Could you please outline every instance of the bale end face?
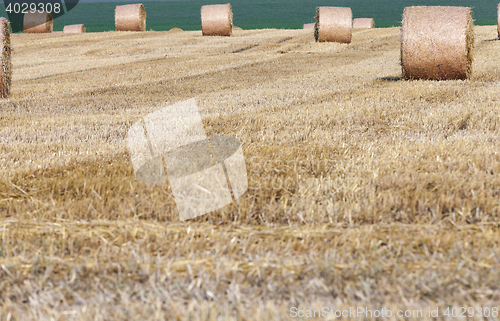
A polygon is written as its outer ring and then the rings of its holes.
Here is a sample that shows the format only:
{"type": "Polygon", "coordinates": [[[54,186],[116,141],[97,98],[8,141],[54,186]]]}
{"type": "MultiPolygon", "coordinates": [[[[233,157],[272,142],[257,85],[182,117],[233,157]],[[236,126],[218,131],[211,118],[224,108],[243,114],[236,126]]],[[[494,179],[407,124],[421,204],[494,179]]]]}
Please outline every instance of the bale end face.
{"type": "Polygon", "coordinates": [[[53,29],[53,18],[51,14],[52,13],[35,11],[34,13],[28,12],[24,14],[23,25],[24,33],[52,33],[53,29]]]}
{"type": "Polygon", "coordinates": [[[117,6],[115,10],[115,27],[116,31],[146,31],[146,13],[143,4],[130,4],[126,5],[117,6]]]}
{"type": "Polygon", "coordinates": [[[9,23],[6,18],[0,17],[0,39],[1,43],[0,52],[1,65],[0,76],[0,95],[2,98],[6,98],[9,96],[10,92],[12,73],[11,53],[10,38],[10,34],[9,23]]]}
{"type": "Polygon", "coordinates": [[[327,42],[350,43],[352,39],[352,11],[350,8],[338,7],[318,7],[316,12],[315,33],[315,38],[317,42],[327,42]]]}
{"type": "Polygon", "coordinates": [[[471,9],[466,7],[438,7],[409,7],[404,10],[402,25],[401,42],[401,61],[403,77],[407,79],[414,79],[437,80],[468,79],[472,72],[474,37],[472,14],[471,9]]]}
{"type": "Polygon", "coordinates": [[[219,5],[207,5],[201,7],[201,14],[202,32],[203,36],[231,36],[232,32],[233,24],[233,18],[232,9],[230,4],[223,4],[219,5]]]}

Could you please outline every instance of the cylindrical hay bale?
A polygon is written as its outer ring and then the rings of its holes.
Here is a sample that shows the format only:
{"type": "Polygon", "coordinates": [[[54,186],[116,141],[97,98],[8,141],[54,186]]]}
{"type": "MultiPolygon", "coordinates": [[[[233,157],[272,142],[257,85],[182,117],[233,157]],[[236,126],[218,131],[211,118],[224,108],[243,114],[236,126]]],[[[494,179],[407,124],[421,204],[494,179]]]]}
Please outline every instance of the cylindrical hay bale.
{"type": "Polygon", "coordinates": [[[11,52],[10,41],[10,36],[9,23],[6,18],[0,17],[0,45],[1,43],[0,52],[1,65],[0,76],[0,85],[1,87],[0,94],[2,98],[7,98],[10,93],[11,80],[12,74],[11,52]]]}
{"type": "Polygon", "coordinates": [[[497,13],[497,26],[498,36],[500,40],[500,4],[498,4],[497,13]]]}
{"type": "Polygon", "coordinates": [[[126,5],[117,6],[115,10],[115,23],[116,31],[146,31],[146,13],[143,4],[130,4],[126,5]]]}
{"type": "Polygon", "coordinates": [[[73,25],[68,25],[64,26],[63,32],[66,33],[85,33],[86,31],[84,24],[77,24],[73,25]]]}
{"type": "Polygon", "coordinates": [[[350,43],[352,38],[352,12],[350,8],[338,7],[318,7],[316,15],[315,34],[316,41],[321,42],[329,42],[350,43]]]}
{"type": "Polygon", "coordinates": [[[51,13],[35,11],[34,14],[28,11],[24,16],[23,25],[24,33],[51,33],[53,30],[53,19],[51,13]]]}
{"type": "Polygon", "coordinates": [[[374,20],[373,18],[357,18],[353,20],[353,29],[369,28],[373,28],[375,27],[374,20]]]}
{"type": "Polygon", "coordinates": [[[315,27],[315,23],[308,23],[303,25],[303,29],[314,29],[315,27]]]}
{"type": "Polygon", "coordinates": [[[416,7],[407,7],[404,11],[402,24],[401,45],[401,62],[404,79],[444,80],[451,79],[466,79],[470,77],[472,67],[474,40],[474,28],[471,9],[467,7],[447,7],[439,6],[431,7],[420,6],[416,7]]]}
{"type": "Polygon", "coordinates": [[[205,36],[231,36],[232,32],[233,22],[233,16],[231,6],[230,4],[223,4],[219,5],[206,5],[201,7],[201,12],[202,34],[205,36]]]}

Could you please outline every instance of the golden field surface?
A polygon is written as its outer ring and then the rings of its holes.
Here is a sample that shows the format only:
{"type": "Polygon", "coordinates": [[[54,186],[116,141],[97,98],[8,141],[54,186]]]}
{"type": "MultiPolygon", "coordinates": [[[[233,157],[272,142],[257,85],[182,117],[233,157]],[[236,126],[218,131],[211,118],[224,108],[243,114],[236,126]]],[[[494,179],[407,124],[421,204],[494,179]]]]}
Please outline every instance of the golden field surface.
{"type": "MultiPolygon", "coordinates": [[[[201,32],[118,32],[75,34],[15,34],[11,37],[13,69],[12,94],[0,104],[0,320],[294,320],[293,310],[368,308],[423,311],[423,316],[410,316],[405,320],[429,320],[428,309],[438,308],[441,320],[446,307],[500,308],[500,43],[495,26],[475,27],[476,45],[472,79],[465,81],[406,81],[401,79],[400,52],[400,28],[354,30],[352,44],[314,43],[313,30],[236,30],[231,38],[202,37],[201,32]],[[249,188],[238,203],[188,221],[180,221],[169,184],[153,185],[136,182],[125,139],[131,125],[146,115],[167,105],[195,97],[208,135],[233,136],[241,141],[246,160],[249,188]]],[[[482,319],[477,312],[470,320],[482,319]]],[[[364,315],[359,320],[376,318],[364,315]]]]}

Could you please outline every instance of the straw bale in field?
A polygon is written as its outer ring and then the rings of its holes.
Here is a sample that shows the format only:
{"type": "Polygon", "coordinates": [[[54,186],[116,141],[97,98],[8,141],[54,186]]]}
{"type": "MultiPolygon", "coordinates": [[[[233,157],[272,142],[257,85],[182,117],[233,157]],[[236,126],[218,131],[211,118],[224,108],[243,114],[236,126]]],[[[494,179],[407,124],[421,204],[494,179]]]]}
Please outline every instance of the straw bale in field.
{"type": "Polygon", "coordinates": [[[85,33],[86,31],[84,24],[76,24],[74,25],[66,25],[63,30],[64,33],[85,33]]]}
{"type": "Polygon", "coordinates": [[[205,36],[230,36],[232,32],[233,24],[233,16],[231,6],[230,4],[222,4],[218,5],[210,5],[202,6],[201,11],[202,34],[205,36]]]}
{"type": "Polygon", "coordinates": [[[406,7],[403,16],[401,40],[401,62],[404,78],[411,79],[443,80],[450,79],[468,79],[471,73],[474,42],[474,33],[471,9],[466,7],[422,6],[406,7]]]}
{"type": "Polygon", "coordinates": [[[352,38],[352,12],[350,8],[338,7],[318,7],[316,15],[315,32],[315,39],[319,42],[327,42],[350,43],[352,38]]]}
{"type": "Polygon", "coordinates": [[[4,17],[0,17],[0,34],[1,46],[0,48],[1,52],[0,56],[2,69],[0,70],[1,88],[1,97],[5,98],[9,95],[10,91],[12,72],[11,54],[10,39],[9,21],[4,17]]]}
{"type": "Polygon", "coordinates": [[[353,20],[353,29],[369,28],[373,28],[375,27],[374,20],[373,18],[357,18],[353,20]]]}
{"type": "Polygon", "coordinates": [[[36,11],[32,13],[28,11],[24,16],[23,23],[24,33],[51,33],[53,30],[53,21],[52,14],[47,12],[42,12],[36,11]]]}
{"type": "Polygon", "coordinates": [[[130,4],[126,5],[117,6],[115,10],[115,23],[116,31],[146,31],[146,13],[143,4],[130,4]]]}

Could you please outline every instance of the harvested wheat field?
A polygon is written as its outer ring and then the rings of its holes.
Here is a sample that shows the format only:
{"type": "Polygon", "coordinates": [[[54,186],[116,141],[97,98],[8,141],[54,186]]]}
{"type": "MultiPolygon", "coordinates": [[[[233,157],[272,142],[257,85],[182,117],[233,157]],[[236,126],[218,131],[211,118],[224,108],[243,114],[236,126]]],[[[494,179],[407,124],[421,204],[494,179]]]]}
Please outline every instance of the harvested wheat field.
{"type": "MultiPolygon", "coordinates": [[[[412,316],[398,320],[430,320],[428,309],[439,309],[439,320],[443,319],[446,307],[489,308],[491,321],[500,301],[500,49],[495,26],[475,27],[475,47],[472,79],[447,81],[402,80],[400,61],[400,28],[354,30],[351,44],[314,43],[314,30],[234,30],[232,37],[203,37],[201,31],[169,32],[115,32],[66,35],[38,34],[12,34],[13,68],[12,93],[0,102],[0,320],[293,320],[311,310],[332,311],[329,316],[303,319],[334,319],[334,312],[360,308],[412,311],[412,316]],[[224,135],[240,139],[246,159],[249,187],[238,203],[188,221],[180,221],[169,185],[149,185],[136,181],[125,139],[130,126],[153,110],[194,97],[200,109],[207,136],[224,135]]],[[[344,320],[370,320],[376,317],[349,314],[344,320]]]]}

